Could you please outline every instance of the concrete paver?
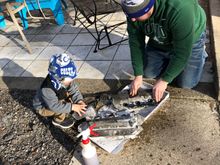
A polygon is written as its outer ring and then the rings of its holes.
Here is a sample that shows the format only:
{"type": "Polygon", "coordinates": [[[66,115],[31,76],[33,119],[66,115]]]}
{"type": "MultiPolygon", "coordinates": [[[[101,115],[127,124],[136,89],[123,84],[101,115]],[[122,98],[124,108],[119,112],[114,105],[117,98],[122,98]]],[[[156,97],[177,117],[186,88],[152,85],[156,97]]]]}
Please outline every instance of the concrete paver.
{"type": "Polygon", "coordinates": [[[38,61],[33,61],[33,62],[25,71],[21,76],[22,77],[46,77],[46,76],[48,73],[48,63],[50,62],[42,60],[36,60],[38,61]]]}
{"type": "Polygon", "coordinates": [[[2,58],[0,61],[0,69],[1,69],[7,64],[10,62],[10,59],[6,58],[2,58]]]}
{"type": "Polygon", "coordinates": [[[33,46],[45,46],[49,45],[50,41],[56,36],[53,34],[47,34],[49,35],[43,34],[38,34],[40,35],[37,35],[30,41],[30,45],[33,46]]]}
{"type": "Polygon", "coordinates": [[[85,46],[70,46],[66,51],[66,53],[70,55],[73,60],[85,60],[92,48],[92,46],[88,46],[89,45],[85,46]]]}
{"type": "Polygon", "coordinates": [[[16,77],[20,77],[21,75],[25,70],[32,62],[33,61],[27,61],[13,60],[15,61],[11,61],[1,70],[0,71],[0,76],[16,77]],[[20,67],[21,66],[23,67],[20,67]]]}
{"type": "Polygon", "coordinates": [[[27,29],[23,31],[25,35],[28,34],[35,34],[36,35],[40,33],[46,26],[46,24],[34,23],[31,24],[30,23],[28,28],[29,29],[27,29]]]}
{"type": "Polygon", "coordinates": [[[120,61],[125,60],[128,61],[126,60],[131,60],[130,51],[129,46],[127,45],[121,45],[118,50],[114,58],[114,60],[122,60],[120,61]]]}
{"type": "Polygon", "coordinates": [[[37,60],[43,60],[43,59],[48,61],[51,57],[52,55],[56,54],[60,54],[65,52],[67,48],[67,46],[49,46],[45,48],[37,58],[37,60]]]}
{"type": "Polygon", "coordinates": [[[131,66],[131,61],[126,61],[122,60],[124,61],[113,61],[111,65],[105,78],[106,79],[131,79],[131,78],[133,74],[133,70],[131,66]]]}
{"type": "Polygon", "coordinates": [[[94,45],[95,43],[95,39],[90,35],[92,34],[86,33],[79,33],[72,43],[71,45],[94,45]]]}
{"type": "Polygon", "coordinates": [[[46,47],[36,46],[32,46],[32,54],[28,54],[30,53],[28,52],[24,49],[23,49],[18,53],[15,55],[13,59],[16,60],[35,60],[39,55],[45,48],[46,47]]]}
{"type": "Polygon", "coordinates": [[[0,51],[1,60],[3,58],[13,59],[18,53],[22,51],[22,48],[18,47],[3,47],[0,51]]]}
{"type": "Polygon", "coordinates": [[[111,18],[110,21],[122,21],[126,20],[126,17],[124,13],[122,12],[116,12],[118,13],[114,13],[111,18]]]}
{"type": "MultiPolygon", "coordinates": [[[[14,47],[22,45],[24,45],[24,41],[22,39],[20,35],[18,35],[16,36],[10,40],[10,41],[7,45],[7,47],[14,47]]],[[[34,35],[25,35],[26,39],[29,41],[30,41],[36,36],[34,35]]]]}
{"type": "Polygon", "coordinates": [[[0,46],[2,47],[7,45],[11,40],[11,39],[15,37],[17,35],[6,35],[0,34],[0,46]]]}
{"type": "Polygon", "coordinates": [[[76,36],[76,34],[70,34],[72,35],[68,34],[60,34],[56,35],[54,39],[51,41],[49,45],[53,45],[57,46],[61,45],[62,46],[69,46],[75,38],[76,36]]]}
{"type": "MultiPolygon", "coordinates": [[[[86,59],[87,60],[92,60],[101,61],[99,62],[104,61],[113,60],[113,58],[118,48],[118,45],[114,45],[116,46],[113,46],[109,49],[104,49],[99,51],[95,53],[94,52],[95,45],[92,49],[86,59]]],[[[104,46],[106,45],[101,45],[104,46]]]]}
{"type": "MultiPolygon", "coordinates": [[[[124,34],[123,30],[122,32],[120,31],[118,32],[113,32],[109,34],[110,40],[111,38],[112,43],[117,43],[115,42],[121,41],[124,35],[124,34]]],[[[101,36],[101,38],[104,37],[102,41],[101,40],[100,45],[108,44],[108,38],[103,36],[105,35],[104,32],[101,36]]]]}
{"type": "Polygon", "coordinates": [[[62,30],[63,26],[64,25],[58,26],[55,24],[48,24],[42,29],[44,30],[41,30],[39,34],[56,34],[60,32],[62,30]]]}
{"type": "Polygon", "coordinates": [[[60,32],[60,33],[64,33],[65,35],[65,33],[70,34],[74,34],[74,33],[78,34],[81,30],[81,27],[80,29],[79,25],[65,24],[61,31],[60,32]]]}
{"type": "Polygon", "coordinates": [[[74,61],[75,64],[77,68],[77,72],[79,75],[79,70],[80,70],[84,62],[85,61],[74,61]]]}
{"type": "Polygon", "coordinates": [[[104,79],[105,75],[106,74],[111,63],[111,61],[101,61],[103,62],[97,61],[87,61],[85,62],[84,62],[80,70],[79,69],[79,73],[78,78],[91,79],[104,79]]]}

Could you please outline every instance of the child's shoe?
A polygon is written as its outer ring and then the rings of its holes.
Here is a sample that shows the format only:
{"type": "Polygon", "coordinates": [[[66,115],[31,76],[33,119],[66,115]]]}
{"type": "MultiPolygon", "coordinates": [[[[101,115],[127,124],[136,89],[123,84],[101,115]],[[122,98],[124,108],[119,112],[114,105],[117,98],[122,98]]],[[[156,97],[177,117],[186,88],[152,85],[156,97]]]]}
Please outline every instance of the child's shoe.
{"type": "Polygon", "coordinates": [[[67,117],[63,120],[65,121],[59,122],[58,122],[54,120],[52,120],[52,124],[61,128],[68,129],[66,128],[71,128],[74,124],[75,123],[75,119],[72,117],[67,117]]]}

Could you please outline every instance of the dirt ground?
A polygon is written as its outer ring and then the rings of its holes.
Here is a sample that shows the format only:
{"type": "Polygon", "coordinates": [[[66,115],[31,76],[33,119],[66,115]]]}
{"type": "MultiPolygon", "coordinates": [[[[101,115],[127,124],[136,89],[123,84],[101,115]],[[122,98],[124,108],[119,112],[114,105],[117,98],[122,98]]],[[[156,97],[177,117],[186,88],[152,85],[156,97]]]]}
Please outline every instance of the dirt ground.
{"type": "MultiPolygon", "coordinates": [[[[216,108],[216,103],[214,99],[198,91],[186,90],[175,88],[168,88],[171,93],[171,97],[168,102],[161,107],[159,111],[143,124],[144,130],[139,134],[138,138],[131,140],[125,144],[124,149],[118,154],[110,154],[96,146],[97,151],[101,164],[106,165],[112,164],[119,165],[132,165],[136,164],[145,165],[174,165],[178,164],[187,165],[218,165],[220,160],[220,138],[219,115],[216,108]]],[[[77,148],[71,163],[69,165],[77,165],[82,163],[82,161],[79,152],[79,148],[77,148]]]]}
{"type": "Polygon", "coordinates": [[[102,163],[107,165],[110,161],[113,164],[130,164],[153,165],[159,164],[164,165],[178,164],[187,165],[217,165],[220,161],[220,140],[219,121],[217,115],[212,110],[210,106],[211,102],[202,100],[172,99],[169,101],[170,106],[164,108],[167,112],[161,111],[143,125],[144,130],[137,139],[132,140],[127,143],[123,151],[119,155],[104,154],[100,154],[100,159],[102,163]]]}
{"type": "MultiPolygon", "coordinates": [[[[160,164],[162,165],[167,164],[190,164],[194,165],[201,164],[209,164],[218,165],[220,160],[220,137],[219,116],[216,110],[216,103],[214,99],[197,91],[174,88],[169,87],[171,98],[160,110],[157,114],[153,115],[150,120],[148,120],[143,124],[144,129],[136,139],[127,142],[122,152],[116,155],[108,153],[100,148],[96,147],[100,162],[104,165],[114,164],[118,164],[122,165],[127,164],[147,164],[151,165],[160,164]]],[[[50,120],[47,120],[36,115],[32,108],[31,103],[35,91],[25,90],[12,90],[0,89],[0,96],[1,100],[0,109],[0,164],[32,164],[50,164],[75,165],[80,164],[81,158],[78,151],[79,147],[75,137],[76,133],[74,129],[62,130],[57,128],[52,125],[50,120]]],[[[89,87],[87,90],[92,90],[89,87]]]]}

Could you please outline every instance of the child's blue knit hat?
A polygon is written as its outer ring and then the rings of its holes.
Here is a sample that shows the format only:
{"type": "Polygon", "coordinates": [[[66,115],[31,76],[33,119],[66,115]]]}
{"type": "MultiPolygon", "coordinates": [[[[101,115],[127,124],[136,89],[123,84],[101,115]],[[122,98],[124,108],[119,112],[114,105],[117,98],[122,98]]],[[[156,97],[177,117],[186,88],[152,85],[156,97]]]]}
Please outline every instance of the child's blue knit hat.
{"type": "Polygon", "coordinates": [[[56,79],[60,81],[64,79],[65,78],[69,78],[73,79],[77,76],[77,72],[76,67],[74,63],[70,57],[66,54],[65,53],[61,54],[53,55],[50,60],[49,65],[49,69],[48,67],[49,74],[55,78],[56,79]]]}

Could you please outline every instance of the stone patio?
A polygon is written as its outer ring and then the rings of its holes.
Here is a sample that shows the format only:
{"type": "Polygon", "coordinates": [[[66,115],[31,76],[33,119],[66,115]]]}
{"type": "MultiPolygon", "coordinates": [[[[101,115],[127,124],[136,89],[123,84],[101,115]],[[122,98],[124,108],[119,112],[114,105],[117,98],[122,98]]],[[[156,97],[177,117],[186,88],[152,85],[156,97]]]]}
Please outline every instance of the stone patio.
{"type": "MultiPolygon", "coordinates": [[[[23,31],[30,42],[33,51],[30,55],[24,47],[24,43],[21,38],[15,27],[10,20],[7,20],[7,28],[0,30],[0,76],[5,77],[45,77],[47,73],[48,61],[53,54],[64,53],[70,54],[77,66],[78,70],[78,79],[130,79],[133,73],[130,56],[128,41],[126,41],[112,47],[96,52],[98,53],[93,53],[95,42],[94,38],[81,26],[79,22],[76,22],[76,25],[73,25],[74,11],[71,6],[66,10],[64,10],[66,23],[62,26],[57,26],[55,23],[47,21],[38,21],[30,22],[28,30],[23,31]]],[[[213,82],[212,62],[208,59],[201,82],[213,82]]],[[[119,12],[107,17],[105,21],[109,24],[112,24],[118,21],[126,20],[123,12],[119,12]]],[[[127,37],[126,28],[126,24],[112,34],[113,40],[120,40],[127,37]]],[[[105,39],[101,44],[106,44],[105,39]]]]}

